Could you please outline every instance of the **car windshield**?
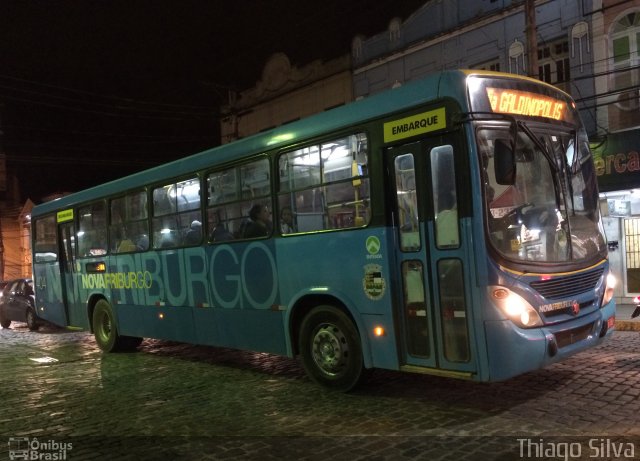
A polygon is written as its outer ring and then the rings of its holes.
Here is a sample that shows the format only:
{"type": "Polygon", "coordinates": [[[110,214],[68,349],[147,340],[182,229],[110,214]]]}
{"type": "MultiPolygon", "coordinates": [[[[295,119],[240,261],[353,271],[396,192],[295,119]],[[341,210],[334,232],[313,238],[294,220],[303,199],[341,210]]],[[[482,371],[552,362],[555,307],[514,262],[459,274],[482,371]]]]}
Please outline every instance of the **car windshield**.
{"type": "Polygon", "coordinates": [[[562,263],[570,261],[588,261],[605,254],[606,249],[604,234],[599,212],[596,178],[585,133],[566,130],[557,125],[518,122],[517,125],[478,126],[477,134],[484,173],[485,213],[491,245],[507,259],[518,261],[536,261],[550,263],[562,263]],[[515,149],[512,142],[515,131],[517,127],[515,149]]]}

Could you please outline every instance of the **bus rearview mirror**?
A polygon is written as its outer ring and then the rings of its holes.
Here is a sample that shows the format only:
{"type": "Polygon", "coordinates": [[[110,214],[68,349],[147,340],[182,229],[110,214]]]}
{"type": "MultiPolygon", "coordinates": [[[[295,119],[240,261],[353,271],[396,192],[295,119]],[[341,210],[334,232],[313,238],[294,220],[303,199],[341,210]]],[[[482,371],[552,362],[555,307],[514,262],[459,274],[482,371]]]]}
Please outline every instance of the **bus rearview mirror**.
{"type": "Polygon", "coordinates": [[[511,185],[515,184],[516,170],[515,156],[509,140],[501,139],[496,139],[494,145],[494,158],[496,182],[501,185],[511,185]]]}

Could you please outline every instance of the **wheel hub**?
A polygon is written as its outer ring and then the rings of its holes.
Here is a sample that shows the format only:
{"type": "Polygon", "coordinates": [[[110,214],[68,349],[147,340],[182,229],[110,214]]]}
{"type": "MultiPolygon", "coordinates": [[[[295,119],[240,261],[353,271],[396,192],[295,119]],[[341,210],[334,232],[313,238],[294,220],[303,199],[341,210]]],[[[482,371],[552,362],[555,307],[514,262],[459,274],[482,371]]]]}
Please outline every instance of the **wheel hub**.
{"type": "Polygon", "coordinates": [[[348,343],[345,336],[340,329],[333,325],[323,325],[317,331],[313,339],[312,348],[313,359],[319,368],[329,375],[334,375],[340,372],[346,365],[349,352],[348,343]]]}
{"type": "Polygon", "coordinates": [[[109,316],[105,312],[102,316],[102,321],[100,322],[101,330],[101,335],[104,340],[108,340],[109,337],[111,332],[111,321],[109,316]]]}

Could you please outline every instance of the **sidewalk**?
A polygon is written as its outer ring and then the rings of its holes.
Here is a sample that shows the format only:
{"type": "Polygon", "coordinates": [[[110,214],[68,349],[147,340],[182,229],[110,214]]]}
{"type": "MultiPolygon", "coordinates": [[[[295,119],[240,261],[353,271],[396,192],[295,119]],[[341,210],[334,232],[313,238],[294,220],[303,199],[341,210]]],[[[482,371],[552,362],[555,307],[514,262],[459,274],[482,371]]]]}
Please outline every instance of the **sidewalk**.
{"type": "Polygon", "coordinates": [[[629,304],[618,304],[616,307],[616,320],[615,329],[618,331],[640,331],[640,315],[632,320],[631,315],[635,309],[635,305],[629,304]]]}

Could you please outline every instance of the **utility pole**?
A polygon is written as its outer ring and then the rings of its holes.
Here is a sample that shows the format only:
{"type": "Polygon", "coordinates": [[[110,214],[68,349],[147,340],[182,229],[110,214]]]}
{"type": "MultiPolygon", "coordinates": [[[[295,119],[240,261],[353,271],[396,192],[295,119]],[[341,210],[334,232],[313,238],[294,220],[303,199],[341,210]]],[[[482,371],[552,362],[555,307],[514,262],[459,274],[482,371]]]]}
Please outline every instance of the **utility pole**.
{"type": "Polygon", "coordinates": [[[533,78],[539,78],[538,71],[538,63],[537,54],[538,50],[537,41],[537,27],[536,23],[535,0],[525,0],[525,16],[526,28],[525,28],[527,44],[527,55],[528,75],[533,78]]]}

